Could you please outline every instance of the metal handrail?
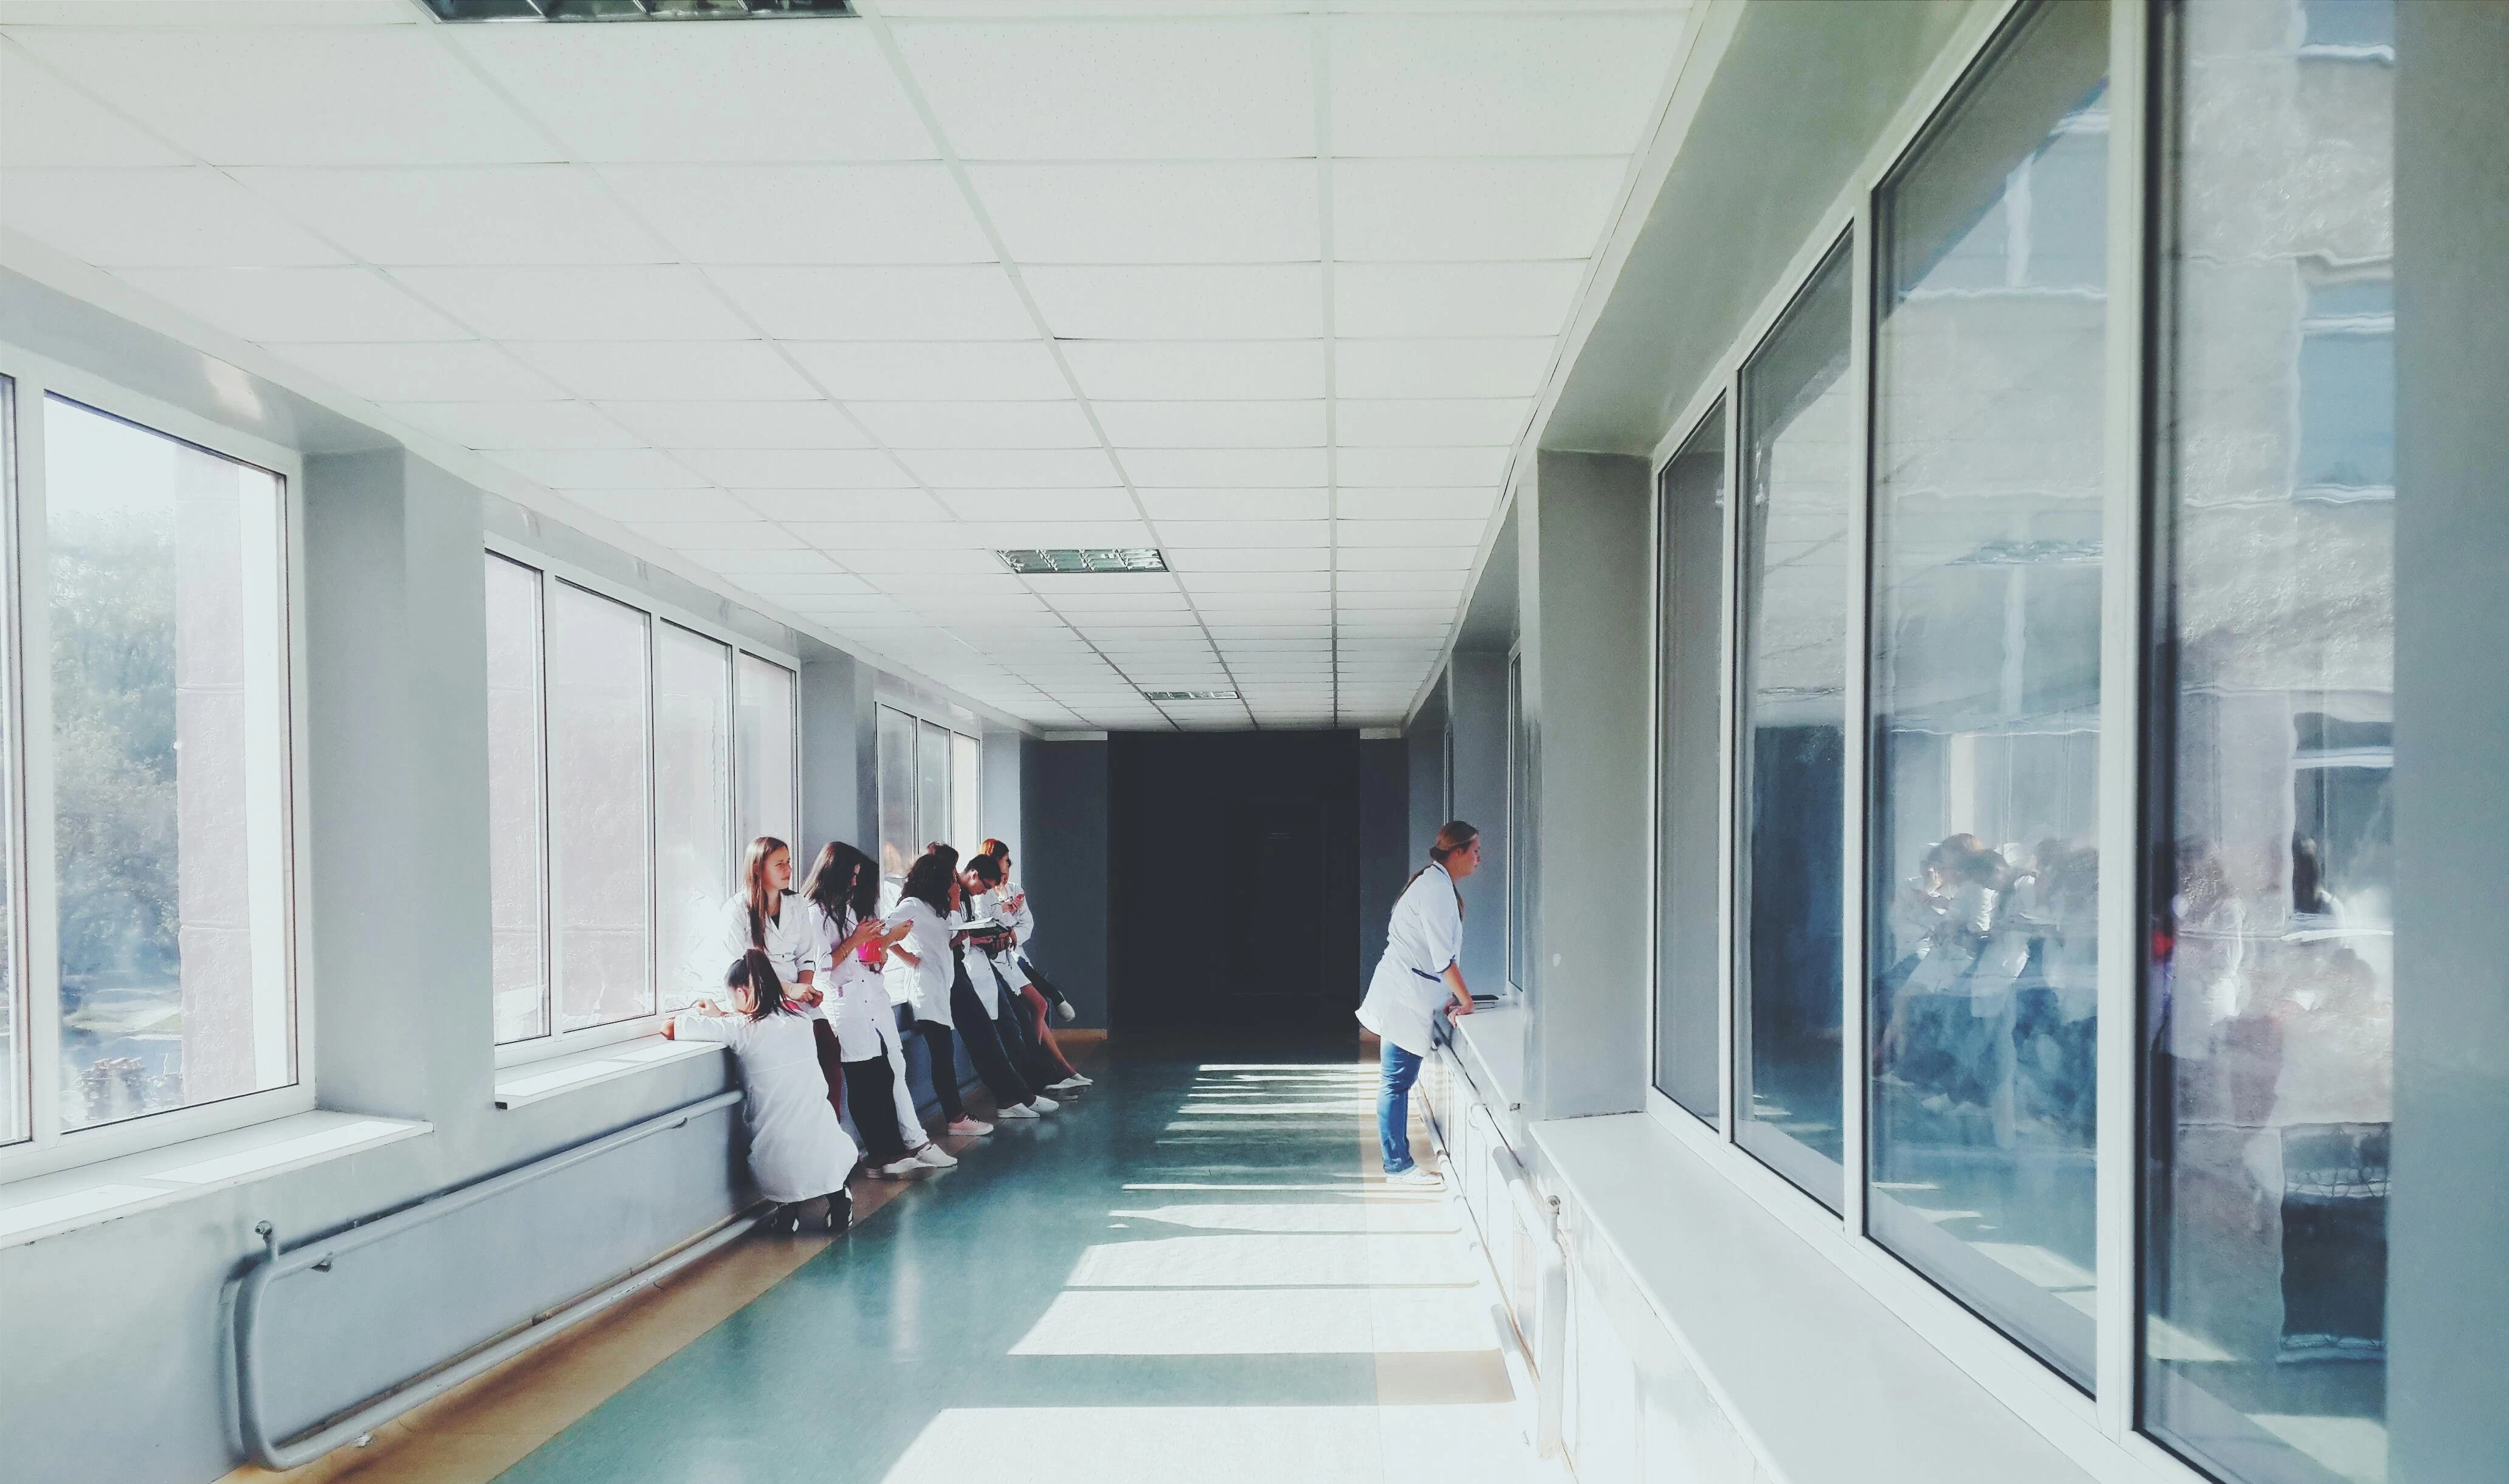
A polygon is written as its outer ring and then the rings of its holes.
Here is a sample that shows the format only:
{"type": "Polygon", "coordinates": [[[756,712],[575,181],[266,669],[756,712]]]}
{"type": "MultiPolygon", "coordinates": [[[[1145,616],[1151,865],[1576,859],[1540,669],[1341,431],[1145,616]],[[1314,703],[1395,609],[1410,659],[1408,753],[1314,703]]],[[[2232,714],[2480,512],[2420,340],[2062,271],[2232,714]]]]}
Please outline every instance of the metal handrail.
{"type": "Polygon", "coordinates": [[[241,1280],[235,1313],[239,1424],[247,1452],[264,1467],[282,1471],[302,1466],[625,1299],[747,1234],[763,1217],[757,1214],[740,1215],[702,1239],[500,1340],[387,1391],[326,1427],[282,1441],[269,1436],[258,1343],[260,1305],[272,1282],[305,1271],[330,1272],[335,1258],[458,1212],[507,1191],[659,1132],[684,1128],[693,1119],[740,1102],[740,1091],[727,1091],[498,1175],[446,1191],[372,1222],[283,1250],[272,1222],[256,1223],[266,1248],[257,1265],[241,1280]]]}

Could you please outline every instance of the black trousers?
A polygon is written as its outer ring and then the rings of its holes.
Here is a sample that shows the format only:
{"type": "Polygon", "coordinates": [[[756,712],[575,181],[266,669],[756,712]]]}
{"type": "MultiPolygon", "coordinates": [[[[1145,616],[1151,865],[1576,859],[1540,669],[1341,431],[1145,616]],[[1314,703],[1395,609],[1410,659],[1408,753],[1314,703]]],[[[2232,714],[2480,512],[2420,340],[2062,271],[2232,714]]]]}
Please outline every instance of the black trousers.
{"type": "Polygon", "coordinates": [[[959,1036],[966,1041],[971,1061],[998,1107],[1008,1107],[1029,1102],[1034,1094],[1016,1069],[1003,1040],[1004,1027],[988,1013],[962,964],[955,976],[952,993],[952,1012],[959,1036]]]}
{"type": "Polygon", "coordinates": [[[1047,999],[1052,1006],[1061,1006],[1067,1002],[1067,997],[1028,958],[1022,957],[1019,962],[1032,983],[1047,999]]]}
{"type": "Polygon", "coordinates": [[[957,1083],[955,1049],[952,1030],[947,1023],[917,1018],[914,1026],[924,1042],[927,1050],[929,1079],[946,1121],[955,1122],[966,1117],[957,1083]]]}
{"type": "Polygon", "coordinates": [[[845,1092],[855,1127],[865,1150],[875,1165],[888,1165],[904,1158],[906,1151],[894,1101],[894,1072],[885,1055],[863,1060],[843,1062],[845,1092]]]}

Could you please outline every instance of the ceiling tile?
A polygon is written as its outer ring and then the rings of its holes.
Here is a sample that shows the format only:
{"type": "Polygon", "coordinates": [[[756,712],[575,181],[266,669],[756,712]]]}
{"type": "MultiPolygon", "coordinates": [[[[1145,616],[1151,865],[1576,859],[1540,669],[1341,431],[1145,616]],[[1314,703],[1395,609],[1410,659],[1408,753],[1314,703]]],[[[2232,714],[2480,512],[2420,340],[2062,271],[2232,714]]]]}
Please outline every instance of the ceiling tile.
{"type": "Polygon", "coordinates": [[[1320,264],[1275,264],[1104,266],[1044,266],[1026,269],[1022,276],[1053,334],[1066,339],[1141,340],[1179,339],[1311,339],[1323,335],[1323,270],[1320,264]]]}
{"type": "Polygon", "coordinates": [[[0,39],[0,167],[125,167],[178,166],[188,163],[186,157],[154,138],[120,115],[33,62],[11,43],[0,39]]]}
{"type": "Polygon", "coordinates": [[[1269,489],[1250,491],[1142,488],[1140,493],[1143,506],[1164,532],[1183,531],[1185,525],[1204,521],[1248,519],[1321,520],[1332,513],[1329,492],[1323,489],[1304,490],[1269,489]]]}
{"type": "Polygon", "coordinates": [[[1204,547],[1168,547],[1167,554],[1171,569],[1181,574],[1220,572],[1328,572],[1330,554],[1322,544],[1273,547],[1212,546],[1204,547]]]}
{"type": "Polygon", "coordinates": [[[899,47],[956,152],[970,160],[1174,158],[1312,158],[1316,152],[1312,40],[1307,21],[1283,18],[1139,23],[903,24],[896,28],[899,47]]]}
{"type": "Polygon", "coordinates": [[[1540,390],[1557,345],[1554,339],[1337,341],[1335,350],[1338,390],[1355,397],[1401,398],[1530,396],[1540,390]]]}
{"type": "Polygon", "coordinates": [[[964,521],[1121,521],[1138,519],[1141,514],[1130,494],[1120,488],[1030,491],[951,491],[938,496],[943,504],[964,521]]]}
{"type": "Polygon", "coordinates": [[[870,441],[836,403],[829,401],[737,401],[666,399],[601,402],[600,408],[655,445],[662,447],[793,449],[869,447],[870,441]]]}
{"type": "Polygon", "coordinates": [[[1484,519],[1497,502],[1497,491],[1489,487],[1470,488],[1367,488],[1340,490],[1335,512],[1345,518],[1389,520],[1407,519],[1484,519]]]}
{"type": "Polygon", "coordinates": [[[1581,260],[1486,263],[1345,263],[1335,269],[1335,334],[1353,338],[1554,336],[1568,323],[1588,264],[1581,260]]]}
{"type": "Polygon", "coordinates": [[[992,262],[994,254],[950,173],[938,164],[843,166],[607,166],[600,170],[643,219],[651,221],[682,259],[698,264],[957,264],[992,262]]]}
{"type": "Polygon", "coordinates": [[[668,548],[684,551],[718,571],[738,570],[758,572],[834,570],[824,559],[806,565],[785,562],[785,557],[815,556],[802,549],[788,532],[767,522],[727,520],[701,521],[623,521],[629,530],[668,548]]]}
{"type": "Polygon", "coordinates": [[[639,342],[545,341],[506,343],[513,353],[583,398],[602,400],[656,400],[674,397],[811,400],[819,393],[766,342],[639,342]]]}
{"type": "Polygon", "coordinates": [[[1390,541],[1382,544],[1345,542],[1338,547],[1338,566],[1345,571],[1403,570],[1460,572],[1470,568],[1478,549],[1476,545],[1424,546],[1390,541]]]}
{"type": "Polygon", "coordinates": [[[1343,571],[1336,581],[1342,591],[1368,589],[1436,591],[1459,594],[1468,575],[1464,568],[1441,570],[1402,570],[1343,571]]]}
{"type": "Polygon", "coordinates": [[[895,489],[913,482],[889,456],[876,449],[675,449],[677,460],[723,487],[746,490],[788,489],[895,489]]]}
{"type": "Polygon", "coordinates": [[[1034,322],[999,265],[979,263],[925,266],[721,266],[707,272],[729,297],[768,335],[799,340],[1015,340],[1034,337],[1034,322]]]}
{"type": "Polygon", "coordinates": [[[693,268],[661,265],[402,267],[391,275],[486,338],[502,340],[737,340],[751,338],[757,333],[725,304],[693,268]]]}
{"type": "Polygon", "coordinates": [[[1335,435],[1342,448],[1372,446],[1512,446],[1524,430],[1532,404],[1528,398],[1418,399],[1366,399],[1347,397],[1336,400],[1335,435]]]}
{"type": "Polygon", "coordinates": [[[1321,341],[1254,341],[1250,342],[1070,342],[1062,349],[1083,392],[1093,399],[1209,398],[1234,400],[1321,398],[1325,384],[1323,347],[1321,341]]]}
{"type": "Polygon", "coordinates": [[[741,503],[765,517],[781,521],[829,523],[826,539],[843,539],[834,524],[854,525],[877,522],[944,522],[952,513],[921,491],[909,489],[871,491],[781,490],[734,490],[741,503]]]}
{"type": "Polygon", "coordinates": [[[1624,162],[1617,160],[1362,160],[1341,162],[1333,170],[1335,251],[1339,257],[1355,261],[1440,262],[1586,258],[1595,250],[1624,191],[1624,162]]]}
{"type": "Polygon", "coordinates": [[[1177,577],[1172,574],[1150,573],[1078,573],[1033,575],[1028,579],[1034,590],[1050,598],[1066,593],[1085,591],[1124,592],[1158,591],[1180,591],[1177,577]]]}
{"type": "Polygon", "coordinates": [[[709,490],[571,490],[564,493],[567,500],[621,523],[692,523],[747,525],[756,522],[757,514],[724,492],[709,490]]]}
{"type": "Polygon", "coordinates": [[[982,165],[968,167],[972,184],[1012,257],[1024,264],[1316,262],[1321,256],[1316,167],[1310,161],[1142,164],[982,165]]]}
{"type": "Polygon", "coordinates": [[[551,489],[623,490],[640,488],[686,489],[703,488],[706,479],[658,451],[648,449],[579,449],[575,450],[508,450],[488,455],[495,462],[551,489]]]}
{"type": "Polygon", "coordinates": [[[1170,522],[1161,528],[1166,547],[1170,552],[1215,548],[1280,548],[1305,546],[1324,547],[1328,540],[1328,522],[1305,520],[1205,520],[1170,522]]]}
{"type": "Polygon", "coordinates": [[[564,399],[565,393],[554,384],[524,365],[497,346],[473,341],[425,344],[273,344],[274,352],[363,398],[377,402],[564,399]]]}
{"type": "Polygon", "coordinates": [[[611,162],[931,159],[937,151],[870,32],[858,23],[799,26],[479,25],[447,32],[534,117],[543,122],[576,160],[611,162]]]}
{"type": "Polygon", "coordinates": [[[364,260],[384,265],[657,263],[669,260],[670,250],[617,203],[588,170],[564,164],[396,169],[259,168],[235,171],[243,185],[364,260]]]}
{"type": "Polygon", "coordinates": [[[1327,481],[1326,451],[1320,448],[1119,449],[1122,464],[1136,484],[1156,487],[1243,489],[1322,487],[1327,481]]]}
{"type": "Polygon", "coordinates": [[[196,317],[247,340],[330,342],[465,340],[476,337],[366,267],[252,269],[125,269],[119,277],[196,317]]]}
{"type": "Polygon", "coordinates": [[[935,490],[993,488],[997,489],[1104,488],[1120,481],[1115,467],[1101,448],[1026,450],[896,450],[896,457],[926,486],[935,490]]]}
{"type": "Polygon", "coordinates": [[[607,449],[646,447],[649,441],[580,401],[521,401],[511,402],[385,403],[381,410],[422,430],[465,447],[479,450],[523,449],[607,449]]]}
{"type": "Polygon", "coordinates": [[[420,26],[278,28],[145,27],[84,28],[20,26],[11,33],[17,43],[179,146],[215,165],[405,165],[542,161],[556,155],[530,124],[420,26]]]}
{"type": "Polygon", "coordinates": [[[217,170],[197,167],[168,169],[0,169],[0,222],[84,262],[111,268],[130,266],[210,266],[268,267],[346,264],[350,259],[217,170]]]}
{"type": "MultiPolygon", "coordinates": [[[[987,548],[1009,549],[1032,547],[1120,547],[1149,545],[1152,539],[1147,526],[1136,520],[1092,522],[1037,521],[984,522],[968,528],[987,548]]],[[[1038,576],[1037,592],[1052,593],[1054,577],[1038,576]]],[[[1153,575],[1114,575],[1141,581],[1153,575]]]]}
{"type": "MultiPolygon", "coordinates": [[[[709,543],[702,530],[689,531],[685,545],[669,539],[662,543],[686,551],[691,558],[714,570],[734,576],[757,574],[838,573],[841,569],[822,552],[793,548],[788,535],[780,544],[768,544],[753,549],[720,549],[720,543],[709,543]]],[[[727,524],[719,529],[732,529],[727,524]]]]}
{"type": "Polygon", "coordinates": [[[964,399],[1068,400],[1072,390],[1041,342],[793,343],[788,349],[833,396],[851,403],[891,400],[929,401],[964,399]]]}
{"type": "Polygon", "coordinates": [[[1337,454],[1337,479],[1342,486],[1444,487],[1487,486],[1494,490],[1507,467],[1511,451],[1503,447],[1390,447],[1386,448],[1345,448],[1337,454]]]}
{"type": "Polygon", "coordinates": [[[1115,401],[1097,399],[1091,404],[1110,442],[1118,448],[1320,447],[1326,442],[1324,400],[1238,401],[1115,401]]]}
{"type": "Polygon", "coordinates": [[[1333,146],[1342,155],[1364,156],[1629,154],[1642,147],[1656,121],[1684,25],[1680,13],[1575,16],[1547,13],[1536,15],[1460,16],[1442,11],[1407,16],[1335,16],[1329,41],[1333,146]]]}
{"type": "Polygon", "coordinates": [[[852,520],[827,521],[796,516],[785,521],[798,538],[813,545],[831,548],[841,546],[865,550],[973,549],[979,544],[970,527],[943,520],[917,520],[902,515],[871,513],[852,520]]]}
{"type": "Polygon", "coordinates": [[[1197,598],[1219,593],[1248,592],[1289,595],[1325,592],[1329,584],[1329,575],[1322,572],[1232,572],[1228,573],[1196,573],[1179,578],[1183,588],[1197,598]]]}
{"type": "Polygon", "coordinates": [[[1080,403],[1067,401],[1004,401],[860,402],[853,405],[856,417],[881,441],[893,447],[932,449],[1097,449],[1101,442],[1080,403]]]}

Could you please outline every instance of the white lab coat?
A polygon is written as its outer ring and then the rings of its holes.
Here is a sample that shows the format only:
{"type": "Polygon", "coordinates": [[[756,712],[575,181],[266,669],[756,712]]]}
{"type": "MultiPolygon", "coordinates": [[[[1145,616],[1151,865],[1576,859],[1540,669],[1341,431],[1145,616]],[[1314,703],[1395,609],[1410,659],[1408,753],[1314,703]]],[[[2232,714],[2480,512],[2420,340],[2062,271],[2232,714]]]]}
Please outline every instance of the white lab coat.
{"type": "MultiPolygon", "coordinates": [[[[982,954],[977,954],[978,963],[967,967],[969,982],[989,1020],[998,1020],[1000,1015],[1000,983],[987,968],[987,962],[982,954]]],[[[972,919],[963,907],[950,914],[946,920],[947,932],[954,935],[972,919]]],[[[942,1002],[947,1007],[950,993],[949,981],[955,977],[951,970],[945,970],[942,1002]]]]}
{"type": "Polygon", "coordinates": [[[812,1021],[825,1018],[821,1006],[757,1020],[745,1015],[714,1016],[685,1013],[672,1020],[673,1034],[680,1040],[727,1044],[739,1060],[745,1091],[743,1112],[750,1135],[749,1165],[756,1183],[767,1199],[787,1204],[806,1201],[843,1189],[860,1154],[829,1101],[827,1081],[819,1063],[812,1021]]]}
{"type": "Polygon", "coordinates": [[[1017,934],[1017,942],[1007,950],[983,955],[1014,991],[1026,988],[1030,981],[1018,960],[1028,940],[1032,918],[1024,902],[1016,912],[1006,906],[1010,898],[1019,894],[1006,883],[983,895],[978,904],[978,914],[1008,923],[1017,934]]]}
{"type": "Polygon", "coordinates": [[[949,943],[955,912],[949,921],[918,898],[904,897],[886,920],[891,928],[904,923],[911,931],[897,946],[919,958],[919,964],[913,967],[893,958],[887,968],[889,992],[893,1003],[912,1005],[917,1020],[948,1025],[951,1021],[950,1003],[954,963],[949,943]]]}
{"type": "MultiPolygon", "coordinates": [[[[803,898],[787,892],[780,905],[778,917],[761,917],[765,949],[777,976],[788,989],[799,984],[801,972],[810,964],[811,945],[803,898]]],[[[707,994],[718,999],[730,964],[743,957],[752,946],[748,903],[745,895],[736,894],[728,900],[719,915],[718,953],[707,977],[707,994]]]]}
{"type": "Polygon", "coordinates": [[[1433,1048],[1433,1030],[1440,1008],[1452,997],[1442,979],[1442,972],[1457,961],[1461,944],[1462,916],[1453,881],[1442,867],[1433,863],[1410,882],[1391,912],[1387,945],[1356,1017],[1364,1026],[1406,1052],[1425,1057],[1433,1048]]]}
{"type": "Polygon", "coordinates": [[[857,920],[849,909],[840,917],[832,917],[813,901],[806,905],[816,984],[826,996],[824,1005],[839,1039],[842,1059],[851,1063],[883,1057],[889,1063],[899,1130],[910,1150],[928,1142],[908,1086],[902,1044],[882,972],[850,953],[840,957],[836,950],[852,932],[857,920]]]}

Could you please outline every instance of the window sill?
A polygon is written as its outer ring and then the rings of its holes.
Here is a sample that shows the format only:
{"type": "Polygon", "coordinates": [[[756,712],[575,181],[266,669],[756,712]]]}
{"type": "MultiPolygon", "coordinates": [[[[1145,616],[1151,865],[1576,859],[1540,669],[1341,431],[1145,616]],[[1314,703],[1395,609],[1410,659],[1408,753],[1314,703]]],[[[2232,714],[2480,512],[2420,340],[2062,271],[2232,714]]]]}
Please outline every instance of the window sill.
{"type": "Polygon", "coordinates": [[[1571,1198],[1576,1221],[1607,1245],[1698,1370],[1729,1418],[1780,1477],[1937,1484],[2005,1484],[2014,1479],[2086,1484],[2095,1471],[2008,1407],[1986,1385],[1927,1340],[1879,1298],[1646,1113],[1542,1122],[1531,1134],[1571,1198]]]}
{"type": "Polygon", "coordinates": [[[1524,1042],[1530,1015],[1521,999],[1511,999],[1452,1021],[1455,1044],[1471,1080],[1494,1112],[1514,1114],[1521,1110],[1524,1089],[1524,1042]]]}
{"type": "Polygon", "coordinates": [[[328,1162],[432,1132],[432,1124],[316,1110],[280,1118],[245,1129],[186,1141],[0,1186],[0,1248],[16,1246],[328,1162]]]}
{"type": "Polygon", "coordinates": [[[620,1079],[658,1066],[724,1052],[720,1043],[673,1041],[656,1034],[593,1050],[499,1069],[495,1087],[495,1106],[507,1111],[620,1079]]]}

